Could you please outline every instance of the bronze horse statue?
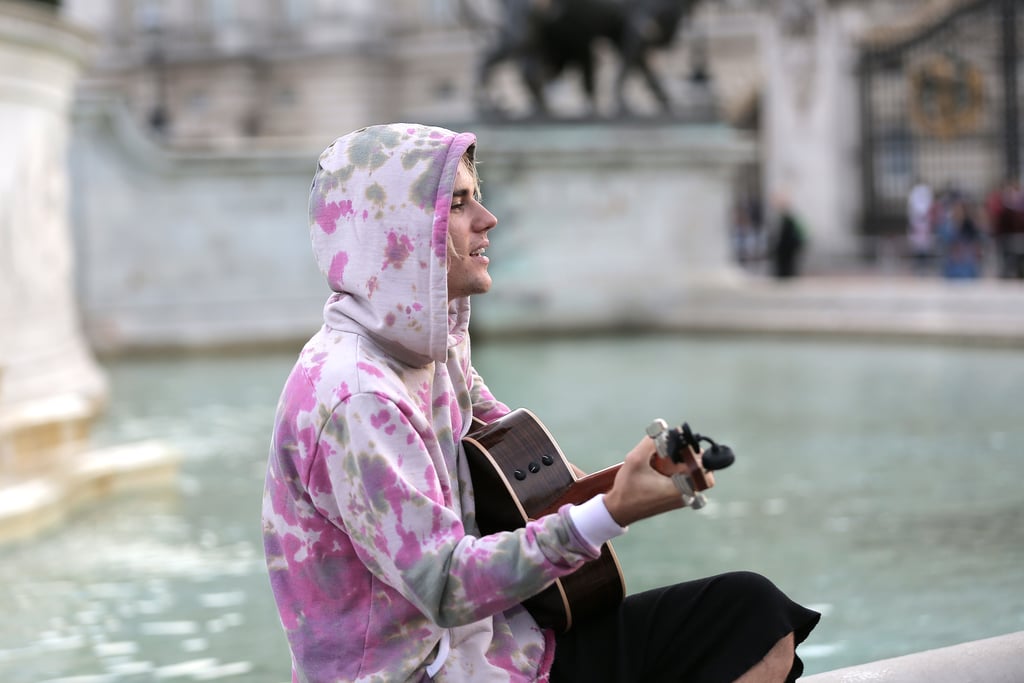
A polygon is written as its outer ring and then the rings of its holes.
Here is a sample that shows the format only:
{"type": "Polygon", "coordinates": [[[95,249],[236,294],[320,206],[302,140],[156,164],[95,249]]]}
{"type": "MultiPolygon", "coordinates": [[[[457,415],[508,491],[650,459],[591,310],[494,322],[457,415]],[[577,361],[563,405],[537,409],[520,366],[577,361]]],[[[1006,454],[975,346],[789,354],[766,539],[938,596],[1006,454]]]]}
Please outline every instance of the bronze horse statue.
{"type": "MultiPolygon", "coordinates": [[[[544,92],[544,84],[568,69],[577,68],[581,72],[584,93],[591,113],[596,112],[595,63],[594,45],[603,39],[613,47],[619,58],[619,67],[615,82],[615,100],[620,114],[630,113],[624,92],[627,79],[634,71],[640,74],[665,113],[671,113],[671,100],[649,61],[652,51],[671,46],[683,19],[689,16],[700,0],[503,0],[504,21],[500,25],[497,39],[481,58],[477,74],[477,91],[482,109],[489,107],[488,88],[493,69],[502,62],[513,62],[531,97],[535,114],[544,116],[550,113],[544,92]]],[[[469,14],[469,1],[464,0],[463,9],[469,14]]]]}

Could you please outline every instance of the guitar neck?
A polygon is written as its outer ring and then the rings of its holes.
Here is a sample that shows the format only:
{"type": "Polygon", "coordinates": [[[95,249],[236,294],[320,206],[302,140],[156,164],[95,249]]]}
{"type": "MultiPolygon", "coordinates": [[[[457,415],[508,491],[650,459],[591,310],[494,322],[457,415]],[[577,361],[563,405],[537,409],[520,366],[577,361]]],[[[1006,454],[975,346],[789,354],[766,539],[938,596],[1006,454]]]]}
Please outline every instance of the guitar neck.
{"type": "Polygon", "coordinates": [[[537,515],[538,518],[557,511],[562,506],[568,504],[580,504],[599,494],[604,493],[611,489],[615,477],[622,464],[619,463],[588,475],[576,480],[567,488],[556,499],[537,515]]]}

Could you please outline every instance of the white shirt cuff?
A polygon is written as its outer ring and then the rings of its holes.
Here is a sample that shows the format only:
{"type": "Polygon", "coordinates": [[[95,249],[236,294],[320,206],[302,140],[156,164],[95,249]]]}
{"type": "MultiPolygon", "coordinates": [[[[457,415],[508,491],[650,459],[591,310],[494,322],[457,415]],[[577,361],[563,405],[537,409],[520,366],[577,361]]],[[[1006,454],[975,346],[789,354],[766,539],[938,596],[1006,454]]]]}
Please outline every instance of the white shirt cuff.
{"type": "Polygon", "coordinates": [[[600,494],[581,504],[571,506],[568,512],[579,534],[587,541],[596,547],[625,533],[629,528],[619,526],[613,519],[604,503],[604,494],[600,494]]]}

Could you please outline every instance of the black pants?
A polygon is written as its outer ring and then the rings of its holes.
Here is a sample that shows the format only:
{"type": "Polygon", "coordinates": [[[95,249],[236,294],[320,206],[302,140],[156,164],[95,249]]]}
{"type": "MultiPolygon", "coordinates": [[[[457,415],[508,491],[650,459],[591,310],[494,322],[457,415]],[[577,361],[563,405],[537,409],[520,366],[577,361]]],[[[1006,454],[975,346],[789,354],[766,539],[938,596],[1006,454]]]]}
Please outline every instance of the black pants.
{"type": "MultiPolygon", "coordinates": [[[[638,683],[730,683],[757,664],[782,637],[793,631],[796,643],[802,642],[818,622],[820,615],[793,602],[766,578],[750,572],[735,572],[683,583],[628,596],[618,608],[559,635],[550,679],[552,683],[638,683]]],[[[796,656],[788,680],[793,681],[803,673],[803,663],[796,656]]]]}

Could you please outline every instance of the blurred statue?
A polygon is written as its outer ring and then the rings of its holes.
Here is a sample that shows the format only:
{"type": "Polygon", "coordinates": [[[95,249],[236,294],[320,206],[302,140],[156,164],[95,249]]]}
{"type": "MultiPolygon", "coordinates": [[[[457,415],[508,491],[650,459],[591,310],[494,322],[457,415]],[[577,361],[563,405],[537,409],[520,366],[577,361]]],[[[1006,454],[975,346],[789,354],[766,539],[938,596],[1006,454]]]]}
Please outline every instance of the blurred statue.
{"type": "MultiPolygon", "coordinates": [[[[625,81],[633,72],[639,72],[664,112],[671,113],[672,103],[658,76],[650,66],[649,57],[653,50],[671,47],[683,19],[689,15],[700,0],[502,0],[503,20],[499,23],[497,39],[481,58],[477,76],[477,92],[482,112],[493,112],[495,108],[489,96],[490,78],[495,67],[504,62],[513,62],[530,95],[534,114],[543,116],[550,114],[544,91],[545,84],[569,68],[580,69],[584,93],[591,115],[597,112],[594,74],[596,41],[607,40],[620,60],[615,82],[615,100],[619,113],[624,115],[631,112],[625,97],[625,81]]],[[[465,13],[479,25],[481,21],[473,15],[472,0],[462,0],[465,13]]]]}

